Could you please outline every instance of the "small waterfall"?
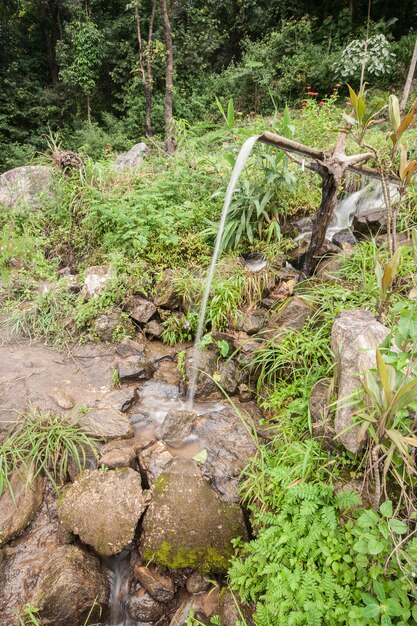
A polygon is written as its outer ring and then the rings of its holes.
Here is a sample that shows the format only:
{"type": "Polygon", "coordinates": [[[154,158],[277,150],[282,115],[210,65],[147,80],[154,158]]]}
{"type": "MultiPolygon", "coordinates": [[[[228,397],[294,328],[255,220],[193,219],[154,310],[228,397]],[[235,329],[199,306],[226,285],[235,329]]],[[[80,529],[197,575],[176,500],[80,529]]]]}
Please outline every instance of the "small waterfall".
{"type": "Polygon", "coordinates": [[[130,556],[131,554],[129,550],[124,550],[121,553],[109,558],[106,564],[111,571],[111,591],[109,604],[110,606],[110,614],[105,626],[134,626],[134,622],[127,616],[125,604],[129,593],[130,579],[130,556]]]}
{"type": "MultiPolygon", "coordinates": [[[[326,238],[330,241],[332,240],[333,236],[343,230],[350,228],[355,213],[362,199],[370,192],[373,187],[372,183],[368,183],[367,185],[343,198],[335,207],[334,216],[331,224],[326,231],[326,238]]],[[[373,198],[369,197],[369,202],[372,202],[373,198]]]]}
{"type": "Polygon", "coordinates": [[[255,135],[246,140],[242,146],[235,164],[232,173],[227,189],[222,211],[219,227],[212,258],[206,282],[205,290],[199,316],[199,320],[193,352],[193,370],[191,379],[188,399],[190,409],[192,409],[194,400],[200,356],[200,351],[199,344],[202,338],[204,328],[205,316],[212,283],[220,251],[223,234],[229,209],[240,175],[251,152],[260,135],[255,135]]]}

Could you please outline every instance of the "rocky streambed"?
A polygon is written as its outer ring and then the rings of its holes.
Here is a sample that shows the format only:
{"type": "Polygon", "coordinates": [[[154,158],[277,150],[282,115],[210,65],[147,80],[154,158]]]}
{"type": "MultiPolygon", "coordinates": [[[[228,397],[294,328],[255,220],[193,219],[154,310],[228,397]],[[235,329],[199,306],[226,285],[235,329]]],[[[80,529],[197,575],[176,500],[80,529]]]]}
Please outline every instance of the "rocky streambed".
{"type": "MultiPolygon", "coordinates": [[[[191,606],[202,621],[219,610],[219,595],[225,612],[237,610],[232,598],[208,581],[215,576],[220,584],[232,552],[232,539],[247,536],[248,530],[237,492],[239,476],[248,459],[256,453],[255,420],[260,418],[259,408],[247,397],[243,403],[234,395],[239,414],[204,378],[199,379],[198,400],[191,411],[187,408],[184,393],[187,373],[178,371],[177,353],[184,350],[191,360],[190,345],[168,348],[158,341],[127,340],[115,347],[101,344],[78,345],[68,356],[39,344],[8,337],[3,333],[0,349],[1,373],[1,428],[3,438],[13,427],[14,420],[31,405],[69,418],[79,416],[83,429],[98,439],[98,456],[88,455],[88,468],[80,474],[71,466],[69,480],[58,495],[47,479],[39,477],[29,485],[14,476],[14,501],[7,490],[0,499],[0,625],[7,626],[18,623],[16,615],[29,605],[38,607],[44,624],[81,626],[94,605],[92,620],[103,625],[140,624],[184,624],[191,606]],[[115,370],[121,383],[115,387],[115,370]]],[[[235,367],[223,375],[225,381],[237,371],[235,367]]],[[[218,364],[209,351],[206,359],[218,364]]]]}
{"type": "MultiPolygon", "coordinates": [[[[190,343],[169,347],[160,342],[160,307],[178,309],[167,272],[160,293],[151,301],[134,294],[124,307],[138,331],[134,339],[125,339],[118,344],[90,343],[75,346],[67,354],[9,335],[3,329],[0,344],[0,438],[5,438],[29,405],[79,423],[83,430],[97,440],[97,454],[88,454],[86,470],[80,474],[74,464],[70,466],[66,483],[58,493],[44,476],[29,482],[16,475],[12,476],[13,498],[7,490],[0,498],[0,626],[13,626],[28,605],[38,607],[42,624],[54,626],[83,626],[86,619],[102,626],[183,625],[192,611],[201,623],[209,624],[211,615],[220,614],[224,626],[235,625],[242,610],[225,586],[225,576],[234,538],[250,536],[251,530],[240,503],[238,488],[241,472],[260,444],[274,434],[267,427],[251,390],[257,376],[254,355],[264,340],[278,342],[286,329],[300,331],[315,312],[304,299],[292,293],[298,276],[293,270],[282,269],[257,308],[242,311],[238,327],[226,332],[212,332],[213,343],[201,352],[195,402],[191,410],[185,398],[193,367],[193,351],[190,343]],[[224,358],[219,352],[219,341],[228,343],[230,357],[224,358]],[[233,400],[227,401],[218,386],[233,400]]],[[[375,349],[389,332],[366,311],[344,311],[336,318],[331,339],[336,360],[336,387],[341,398],[358,385],[357,372],[375,364],[375,349]]],[[[333,447],[333,436],[348,427],[354,410],[338,409],[335,420],[328,421],[328,385],[323,380],[313,391],[310,404],[314,435],[333,447]]],[[[94,332],[106,342],[120,321],[120,311],[102,314],[96,321],[94,332]]],[[[83,288],[94,298],[108,279],[105,267],[87,270],[83,288]]],[[[354,438],[340,442],[355,453],[354,438]]],[[[329,266],[323,265],[322,280],[332,280],[326,274],[329,266]]],[[[336,256],[324,262],[337,262],[336,256]]]]}

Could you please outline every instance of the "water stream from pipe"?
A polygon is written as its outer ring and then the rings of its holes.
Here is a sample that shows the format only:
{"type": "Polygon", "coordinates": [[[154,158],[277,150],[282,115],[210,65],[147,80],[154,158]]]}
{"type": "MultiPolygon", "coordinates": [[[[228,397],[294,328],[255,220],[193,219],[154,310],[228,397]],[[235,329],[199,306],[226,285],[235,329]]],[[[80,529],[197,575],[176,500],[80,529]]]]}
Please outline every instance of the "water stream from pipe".
{"type": "Polygon", "coordinates": [[[188,403],[190,410],[192,410],[194,401],[200,358],[200,350],[199,345],[203,336],[207,306],[213,279],[221,247],[222,239],[231,202],[239,180],[240,175],[250,155],[259,135],[254,135],[245,141],[242,146],[233,169],[226,193],[214,249],[206,281],[204,294],[199,316],[199,320],[193,352],[193,367],[188,397],[188,403]]]}

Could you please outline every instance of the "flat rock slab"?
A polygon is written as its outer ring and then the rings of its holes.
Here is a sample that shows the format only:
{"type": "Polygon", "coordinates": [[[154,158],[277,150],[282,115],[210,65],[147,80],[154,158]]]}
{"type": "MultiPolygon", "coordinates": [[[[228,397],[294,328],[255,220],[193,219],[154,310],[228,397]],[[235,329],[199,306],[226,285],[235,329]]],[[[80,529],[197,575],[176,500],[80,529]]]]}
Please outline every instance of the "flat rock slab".
{"type": "Polygon", "coordinates": [[[20,533],[32,520],[42,504],[43,490],[43,479],[38,475],[34,480],[32,475],[28,476],[25,472],[20,473],[15,472],[10,480],[13,497],[7,487],[0,498],[0,546],[5,544],[20,533]]]}
{"type": "Polygon", "coordinates": [[[239,505],[222,502],[218,495],[202,475],[199,465],[191,459],[183,458],[174,458],[154,483],[152,501],[144,517],[140,548],[143,559],[174,570],[190,567],[203,572],[225,571],[233,551],[231,541],[238,536],[245,538],[247,535],[242,512],[239,505]]]}
{"type": "Polygon", "coordinates": [[[31,342],[20,337],[9,337],[6,328],[0,330],[0,386],[2,394],[0,406],[0,437],[9,431],[21,413],[25,412],[30,404],[40,409],[67,417],[80,418],[87,432],[103,438],[130,437],[133,433],[129,419],[120,412],[124,404],[113,396],[113,368],[115,360],[113,349],[103,345],[87,344],[74,348],[70,356],[39,343],[31,342]],[[84,407],[89,410],[84,415],[84,407]]]}
{"type": "Polygon", "coordinates": [[[133,540],[137,524],[148,503],[148,493],[142,491],[140,474],[129,468],[117,469],[119,470],[99,471],[85,470],[68,489],[62,499],[59,508],[59,516],[65,528],[78,535],[84,543],[93,547],[97,553],[103,556],[109,556],[118,553],[133,540]]]}
{"type": "Polygon", "coordinates": [[[389,334],[390,330],[378,322],[370,312],[363,310],[352,310],[350,311],[342,311],[336,318],[333,325],[331,339],[332,350],[336,360],[336,369],[335,374],[338,399],[335,422],[335,433],[339,435],[338,439],[344,446],[348,450],[355,453],[360,449],[357,439],[358,433],[358,426],[350,428],[356,408],[348,399],[360,386],[360,375],[370,368],[376,367],[376,350],[389,334]]]}

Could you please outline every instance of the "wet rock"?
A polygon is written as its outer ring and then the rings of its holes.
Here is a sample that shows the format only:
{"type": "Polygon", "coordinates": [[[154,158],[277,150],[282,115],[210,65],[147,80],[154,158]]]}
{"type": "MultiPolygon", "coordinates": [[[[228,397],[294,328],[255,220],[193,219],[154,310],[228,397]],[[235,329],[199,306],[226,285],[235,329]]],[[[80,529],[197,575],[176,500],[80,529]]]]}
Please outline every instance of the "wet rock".
{"type": "Polygon", "coordinates": [[[123,358],[132,356],[143,357],[145,356],[145,344],[136,341],[132,339],[124,339],[116,348],[115,353],[123,358]]]}
{"type": "Polygon", "coordinates": [[[81,474],[65,493],[59,507],[59,516],[65,528],[78,535],[83,542],[93,547],[97,553],[103,556],[110,556],[120,551],[132,541],[138,521],[148,503],[148,493],[142,491],[141,479],[138,473],[128,467],[119,470],[99,471],[86,471],[81,474]]]}
{"type": "Polygon", "coordinates": [[[174,386],[178,389],[181,382],[181,375],[178,369],[177,363],[173,361],[162,361],[157,364],[157,369],[153,377],[153,381],[158,381],[170,386],[174,386]]]}
{"type": "MultiPolygon", "coordinates": [[[[195,393],[196,397],[208,399],[214,395],[220,396],[219,389],[215,382],[214,378],[218,378],[218,354],[213,350],[202,350],[200,353],[198,363],[198,372],[196,382],[196,388],[195,393]]],[[[185,362],[185,372],[188,388],[192,377],[194,369],[194,351],[190,350],[187,354],[185,362]]]]}
{"type": "Polygon", "coordinates": [[[116,329],[122,325],[123,321],[120,310],[115,310],[100,314],[95,320],[93,325],[93,329],[95,333],[101,341],[107,342],[111,342],[113,338],[113,334],[116,329]]]}
{"type": "Polygon", "coordinates": [[[158,602],[168,602],[173,599],[175,592],[175,587],[172,578],[159,572],[157,568],[151,566],[147,567],[138,563],[134,567],[134,575],[136,579],[154,600],[158,602]]]}
{"type": "Polygon", "coordinates": [[[359,210],[353,218],[352,227],[354,234],[360,236],[366,236],[387,233],[387,210],[383,204],[378,205],[372,204],[367,205],[362,205],[359,210]]]}
{"type": "Polygon", "coordinates": [[[164,615],[165,611],[164,605],[156,601],[142,588],[129,596],[127,607],[128,614],[131,619],[147,623],[151,622],[153,623],[159,620],[164,615]]]}
{"type": "Polygon", "coordinates": [[[198,572],[193,572],[187,580],[186,587],[188,592],[192,594],[197,594],[206,591],[210,588],[211,584],[208,578],[202,575],[198,572]]]}
{"type": "Polygon", "coordinates": [[[109,593],[109,582],[105,571],[97,558],[78,547],[73,545],[59,547],[46,563],[40,575],[36,592],[36,604],[39,608],[42,624],[54,626],[79,626],[90,616],[92,620],[99,620],[101,610],[105,610],[108,603],[109,593]],[[97,607],[89,614],[95,602],[97,607]]]}
{"type": "Polygon", "coordinates": [[[6,172],[0,176],[0,206],[12,209],[16,209],[20,207],[29,206],[33,209],[41,208],[43,204],[50,202],[54,198],[55,192],[55,187],[53,177],[53,170],[49,167],[35,165],[37,166],[24,166],[15,168],[6,172]]]}
{"type": "Polygon", "coordinates": [[[178,607],[169,623],[169,626],[188,626],[190,622],[190,617],[193,616],[195,620],[198,620],[198,624],[204,626],[211,626],[212,623],[211,616],[217,613],[218,599],[219,593],[217,588],[212,587],[209,591],[189,596],[184,593],[178,607]]]}
{"type": "Polygon", "coordinates": [[[241,321],[239,321],[239,327],[245,332],[249,335],[254,334],[258,332],[266,325],[268,317],[268,312],[264,309],[257,309],[253,311],[247,311],[243,313],[243,317],[241,321]]]}
{"type": "MultiPolygon", "coordinates": [[[[295,242],[296,247],[288,253],[288,258],[291,263],[296,265],[297,269],[302,261],[309,248],[311,239],[311,235],[306,235],[301,239],[295,242]]],[[[331,254],[337,254],[339,250],[338,246],[337,246],[326,239],[323,244],[317,256],[319,258],[331,254]]]]}
{"type": "Polygon", "coordinates": [[[44,499],[40,511],[36,514],[34,519],[24,532],[1,550],[2,558],[0,558],[0,626],[16,626],[16,613],[21,613],[25,605],[33,598],[39,575],[48,559],[64,541],[68,540],[65,532],[61,533],[56,514],[56,494],[52,486],[45,484],[44,499]]]}
{"type": "MultiPolygon", "coordinates": [[[[234,360],[224,360],[220,358],[218,352],[212,349],[201,351],[199,358],[195,394],[197,398],[209,399],[222,398],[221,388],[230,394],[234,394],[237,390],[239,384],[248,380],[249,372],[240,367],[234,360]]],[[[194,369],[194,351],[190,350],[187,354],[185,362],[185,373],[187,389],[189,388],[194,369]]]]}
{"type": "Polygon", "coordinates": [[[134,295],[129,298],[125,306],[125,309],[133,320],[138,323],[145,324],[150,321],[150,320],[156,312],[157,308],[154,303],[147,300],[138,295],[134,295]]]}
{"type": "Polygon", "coordinates": [[[124,467],[130,467],[134,468],[137,464],[137,456],[139,452],[146,443],[140,439],[132,438],[134,439],[118,439],[109,442],[101,449],[100,464],[112,469],[124,467]]]}
{"type": "Polygon", "coordinates": [[[328,379],[324,379],[317,382],[313,387],[309,402],[309,406],[312,423],[312,433],[314,437],[320,440],[323,446],[327,449],[334,449],[334,444],[333,439],[335,435],[334,425],[329,412],[331,381],[328,379]]]}
{"type": "Polygon", "coordinates": [[[99,438],[108,439],[112,439],[120,437],[128,438],[133,436],[133,427],[128,417],[123,412],[110,408],[89,409],[88,413],[81,415],[79,423],[83,430],[88,434],[99,438]]]}
{"type": "Polygon", "coordinates": [[[219,376],[218,378],[220,387],[227,393],[231,395],[235,393],[240,383],[248,381],[248,372],[240,368],[238,364],[233,359],[219,362],[219,376]]]}
{"type": "Polygon", "coordinates": [[[157,283],[155,288],[156,294],[154,298],[154,303],[159,307],[169,309],[178,309],[182,301],[176,292],[174,282],[174,274],[172,270],[168,269],[164,271],[164,272],[161,278],[157,283]]]}
{"type": "Polygon", "coordinates": [[[295,296],[287,301],[287,303],[276,313],[272,316],[269,322],[268,327],[262,334],[262,338],[270,339],[276,336],[277,340],[284,330],[291,329],[297,331],[301,331],[307,320],[313,315],[314,311],[302,298],[295,296]]]}
{"type": "Polygon", "coordinates": [[[162,424],[158,430],[157,434],[159,438],[167,442],[181,442],[185,439],[192,433],[194,421],[198,415],[195,412],[187,410],[182,410],[172,409],[166,416],[162,424]]]}
{"type": "Polygon", "coordinates": [[[145,156],[148,151],[148,146],[143,142],[141,142],[136,144],[128,151],[117,156],[115,162],[115,166],[119,171],[123,171],[140,166],[143,162],[145,156]]]}
{"type": "Polygon", "coordinates": [[[126,358],[117,364],[117,366],[120,382],[126,382],[144,380],[150,379],[154,373],[156,369],[153,363],[145,357],[139,356],[131,356],[126,358]]]}
{"type": "Polygon", "coordinates": [[[357,240],[350,229],[346,228],[333,235],[332,239],[332,243],[333,243],[342,249],[345,245],[352,246],[356,246],[357,240]]]}
{"type": "Polygon", "coordinates": [[[55,389],[51,395],[51,397],[59,407],[65,410],[69,410],[73,408],[76,403],[74,399],[71,394],[67,391],[62,389],[55,389]]]}
{"type": "Polygon", "coordinates": [[[112,271],[110,267],[102,265],[104,266],[93,266],[86,269],[82,290],[82,295],[87,299],[96,297],[102,293],[105,289],[112,277],[112,271]]]}
{"type": "Polygon", "coordinates": [[[15,472],[12,476],[10,480],[13,497],[9,489],[6,488],[0,498],[0,545],[3,545],[19,534],[31,522],[42,503],[43,479],[38,475],[34,480],[32,472],[29,476],[22,468],[21,472],[15,472]]]}
{"type": "Polygon", "coordinates": [[[242,402],[247,402],[253,399],[254,397],[254,393],[253,393],[248,385],[244,383],[241,383],[238,387],[238,393],[239,401],[242,402]]]}
{"type": "Polygon", "coordinates": [[[222,502],[217,494],[203,477],[197,463],[191,459],[183,458],[175,458],[168,465],[156,481],[153,488],[153,499],[144,517],[140,548],[143,558],[173,570],[189,567],[203,572],[222,571],[227,570],[228,560],[233,552],[230,540],[237,536],[246,537],[246,530],[241,509],[238,505],[222,502]]]}
{"type": "Polygon", "coordinates": [[[140,467],[145,473],[149,485],[153,485],[155,481],[165,469],[169,462],[173,459],[173,455],[164,442],[159,441],[141,450],[138,455],[140,467]]]}
{"type": "MultiPolygon", "coordinates": [[[[336,370],[335,375],[338,400],[335,422],[335,430],[338,435],[351,425],[356,408],[346,399],[360,387],[359,376],[368,369],[376,367],[376,349],[383,341],[389,333],[389,329],[378,322],[368,311],[358,310],[340,312],[333,323],[331,342],[332,350],[336,360],[336,370]]],[[[338,440],[350,451],[356,453],[360,449],[357,441],[358,427],[354,427],[339,436],[338,440]]]]}
{"type": "Polygon", "coordinates": [[[161,324],[155,320],[151,320],[146,324],[145,329],[145,333],[151,337],[155,338],[159,338],[162,336],[164,329],[162,325],[163,324],[161,324]]]}
{"type": "Polygon", "coordinates": [[[249,608],[244,606],[239,600],[237,594],[232,595],[232,594],[229,590],[221,591],[218,607],[218,614],[220,618],[222,626],[235,626],[242,621],[242,615],[248,626],[252,625],[251,612],[249,608]]]}
{"type": "Polygon", "coordinates": [[[198,416],[194,423],[192,433],[198,440],[202,448],[207,451],[207,458],[202,467],[204,474],[208,476],[224,500],[231,502],[239,502],[238,489],[239,477],[246,464],[256,451],[255,440],[249,433],[255,425],[253,419],[259,412],[255,404],[246,402],[244,406],[237,404],[239,416],[232,406],[227,406],[221,411],[214,411],[198,416]]]}
{"type": "Polygon", "coordinates": [[[136,387],[131,386],[121,389],[117,389],[107,396],[106,401],[115,409],[124,413],[130,410],[138,400],[138,392],[136,387]]]}

